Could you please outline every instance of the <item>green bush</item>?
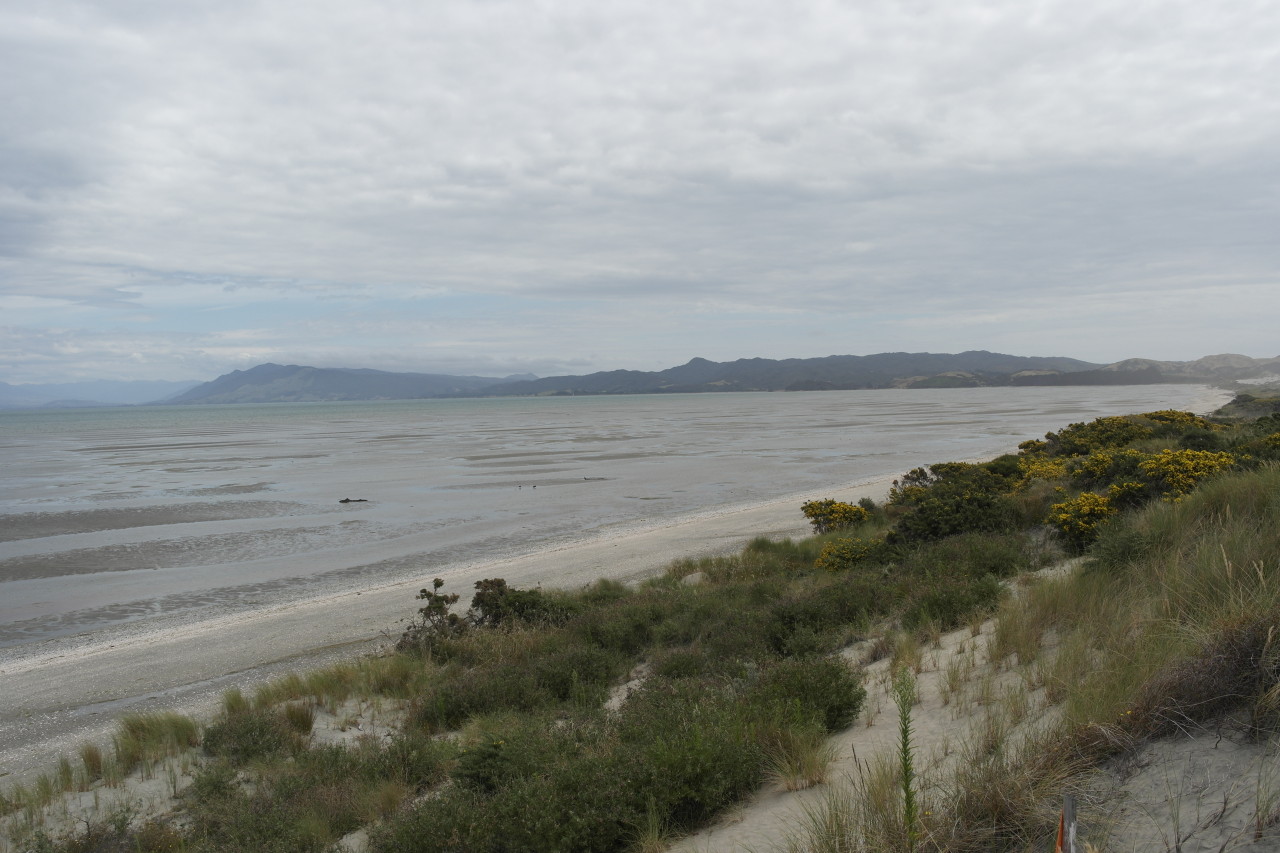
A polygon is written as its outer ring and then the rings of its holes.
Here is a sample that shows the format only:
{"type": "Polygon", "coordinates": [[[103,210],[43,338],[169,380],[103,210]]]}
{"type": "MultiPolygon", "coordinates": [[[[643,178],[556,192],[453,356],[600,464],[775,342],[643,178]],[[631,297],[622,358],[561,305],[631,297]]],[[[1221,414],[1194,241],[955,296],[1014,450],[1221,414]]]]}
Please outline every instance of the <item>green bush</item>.
{"type": "Polygon", "coordinates": [[[409,718],[414,724],[437,732],[455,729],[473,715],[506,710],[529,711],[554,704],[557,700],[553,693],[538,683],[537,675],[532,669],[514,664],[500,664],[492,666],[450,671],[451,677],[440,678],[417,700],[409,718]]]}
{"type": "Polygon", "coordinates": [[[493,626],[515,622],[530,624],[560,625],[572,617],[576,609],[564,599],[544,594],[540,589],[522,590],[510,588],[503,578],[478,580],[475,585],[476,590],[470,606],[469,619],[473,625],[493,626]]]}
{"type": "Polygon", "coordinates": [[[571,633],[604,649],[615,651],[630,656],[638,655],[648,647],[654,638],[654,626],[665,619],[663,605],[650,596],[636,596],[611,607],[595,609],[585,612],[566,626],[571,633]]]}
{"type": "Polygon", "coordinates": [[[303,742],[289,721],[280,711],[266,708],[248,710],[226,716],[206,729],[203,738],[203,749],[208,755],[225,758],[236,764],[242,764],[250,760],[285,753],[295,753],[302,748],[303,742]]]}
{"type": "Polygon", "coordinates": [[[975,578],[961,575],[935,575],[924,580],[914,589],[902,615],[902,625],[910,631],[929,623],[945,631],[962,624],[975,612],[986,612],[994,609],[1004,592],[1004,587],[996,577],[988,575],[975,578]]]}
{"type": "Polygon", "coordinates": [[[1008,496],[987,491],[958,492],[947,490],[920,499],[909,513],[902,517],[886,539],[892,545],[932,541],[967,532],[1004,532],[1014,529],[1018,519],[1018,509],[1008,496]]]}
{"type": "Polygon", "coordinates": [[[582,697],[581,693],[575,697],[575,691],[592,688],[599,693],[613,680],[628,668],[623,657],[616,652],[592,646],[576,646],[542,657],[532,665],[535,684],[560,701],[582,697]]]}
{"type": "Polygon", "coordinates": [[[866,691],[861,682],[861,675],[845,659],[838,657],[814,656],[806,658],[780,660],[767,667],[761,674],[751,693],[751,701],[771,706],[786,716],[793,714],[796,722],[816,721],[829,732],[841,731],[853,723],[866,700],[866,691]]]}
{"type": "Polygon", "coordinates": [[[745,702],[722,682],[702,682],[691,679],[675,681],[653,679],[629,698],[618,724],[619,748],[638,757],[639,789],[654,795],[659,812],[666,815],[672,828],[685,829],[696,827],[758,785],[763,776],[764,754],[756,737],[758,726],[758,708],[745,702]]]}

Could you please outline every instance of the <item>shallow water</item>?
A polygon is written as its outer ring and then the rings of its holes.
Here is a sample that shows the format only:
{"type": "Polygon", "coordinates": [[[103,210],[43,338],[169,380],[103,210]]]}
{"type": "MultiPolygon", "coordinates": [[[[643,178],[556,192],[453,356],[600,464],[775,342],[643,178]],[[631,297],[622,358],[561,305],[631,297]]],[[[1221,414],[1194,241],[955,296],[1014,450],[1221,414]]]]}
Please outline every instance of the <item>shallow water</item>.
{"type": "Polygon", "coordinates": [[[1230,395],[1200,386],[1170,385],[1108,388],[1032,388],[405,401],[254,406],[162,407],[0,413],[0,645],[11,653],[52,638],[79,635],[87,640],[127,626],[215,615],[396,579],[441,574],[452,568],[542,550],[571,540],[609,535],[786,497],[820,496],[822,489],[896,475],[921,463],[992,456],[1071,422],[1104,415],[1169,408],[1210,411],[1230,395]]]}

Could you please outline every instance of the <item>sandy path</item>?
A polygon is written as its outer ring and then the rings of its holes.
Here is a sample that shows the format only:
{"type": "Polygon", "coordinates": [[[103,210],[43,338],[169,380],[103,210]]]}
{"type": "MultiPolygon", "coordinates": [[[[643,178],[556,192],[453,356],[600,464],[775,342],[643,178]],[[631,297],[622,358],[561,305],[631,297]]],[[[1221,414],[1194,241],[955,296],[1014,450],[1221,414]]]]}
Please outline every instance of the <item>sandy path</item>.
{"type": "MultiPolygon", "coordinates": [[[[793,498],[740,510],[702,516],[654,529],[590,541],[511,559],[452,569],[435,569],[418,579],[195,623],[188,626],[132,636],[102,646],[71,650],[59,645],[0,664],[0,774],[7,781],[48,768],[59,752],[73,752],[81,741],[105,739],[118,713],[170,708],[197,713],[209,710],[223,690],[264,680],[276,672],[306,668],[375,648],[399,632],[399,623],[414,613],[416,592],[436,574],[446,580],[446,590],[460,592],[465,602],[476,579],[501,576],[514,586],[579,587],[602,577],[630,581],[655,573],[676,559],[734,553],[754,536],[802,536],[809,530],[798,509],[803,498],[793,498]]],[[[811,495],[853,501],[863,496],[884,497],[888,479],[811,495]]]]}

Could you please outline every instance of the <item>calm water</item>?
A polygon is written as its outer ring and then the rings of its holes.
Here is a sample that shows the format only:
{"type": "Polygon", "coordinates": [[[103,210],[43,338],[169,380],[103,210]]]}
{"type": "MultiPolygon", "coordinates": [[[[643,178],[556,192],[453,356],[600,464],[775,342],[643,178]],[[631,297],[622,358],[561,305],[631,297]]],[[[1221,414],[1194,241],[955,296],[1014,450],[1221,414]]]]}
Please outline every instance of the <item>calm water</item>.
{"type": "Polygon", "coordinates": [[[1037,388],[415,401],[369,403],[137,408],[0,413],[0,647],[18,647],[76,633],[88,637],[125,626],[217,614],[392,579],[440,574],[453,567],[544,549],[573,539],[614,534],[700,513],[722,511],[900,473],[918,464],[995,455],[1065,424],[1102,415],[1166,408],[1210,411],[1230,396],[1201,386],[1144,386],[1116,388],[1037,388]]]}

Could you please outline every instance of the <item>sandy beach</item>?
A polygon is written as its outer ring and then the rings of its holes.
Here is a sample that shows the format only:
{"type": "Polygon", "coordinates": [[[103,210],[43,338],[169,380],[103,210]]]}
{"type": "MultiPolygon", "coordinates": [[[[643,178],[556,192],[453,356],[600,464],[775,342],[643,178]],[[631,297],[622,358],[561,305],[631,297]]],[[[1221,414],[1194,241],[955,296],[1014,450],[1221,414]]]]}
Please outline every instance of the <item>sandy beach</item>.
{"type": "MultiPolygon", "coordinates": [[[[121,713],[167,709],[199,714],[210,712],[224,689],[248,686],[278,674],[369,652],[393,640],[416,607],[415,594],[434,574],[415,579],[160,630],[117,637],[104,644],[78,647],[71,643],[55,643],[0,664],[0,759],[8,782],[48,768],[60,752],[73,752],[81,742],[109,738],[113,719],[121,713]]],[[[603,577],[629,582],[657,573],[674,560],[734,553],[753,537],[804,536],[810,528],[798,509],[803,500],[825,496],[852,502],[863,496],[882,499],[891,481],[887,479],[735,510],[697,516],[647,530],[588,540],[510,559],[488,562],[440,573],[448,591],[460,592],[466,602],[474,583],[482,578],[502,577],[515,587],[576,588],[603,577]]]]}

